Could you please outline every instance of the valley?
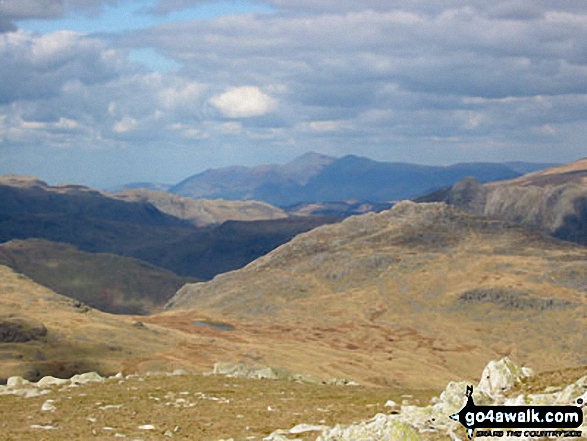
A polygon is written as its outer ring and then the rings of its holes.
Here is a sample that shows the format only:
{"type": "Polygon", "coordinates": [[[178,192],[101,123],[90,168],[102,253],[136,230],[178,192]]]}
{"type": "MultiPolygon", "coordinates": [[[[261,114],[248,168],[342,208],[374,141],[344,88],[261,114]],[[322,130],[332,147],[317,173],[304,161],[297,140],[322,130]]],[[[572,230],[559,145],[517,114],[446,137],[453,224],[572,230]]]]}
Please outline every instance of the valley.
{"type": "MultiPolygon", "coordinates": [[[[383,406],[389,400],[422,406],[454,381],[474,382],[488,362],[508,357],[549,377],[548,382],[585,372],[587,339],[587,250],[580,244],[559,240],[554,230],[477,209],[493,189],[513,184],[529,187],[545,180],[566,186],[569,169],[563,167],[486,185],[469,178],[427,198],[444,198],[442,202],[395,202],[390,208],[378,203],[299,204],[295,216],[265,203],[246,201],[200,201],[143,190],[111,195],[85,188],[50,186],[35,180],[11,176],[1,186],[6,204],[0,224],[0,232],[12,239],[0,244],[0,381],[18,375],[34,382],[48,375],[63,378],[92,370],[103,376],[121,375],[92,390],[90,399],[61,390],[55,398],[0,396],[0,407],[17,401],[15,439],[33,439],[41,429],[46,439],[58,439],[61,432],[107,439],[115,432],[148,440],[162,436],[183,439],[263,439],[278,429],[305,423],[321,427],[298,437],[273,434],[274,441],[315,439],[316,431],[327,433],[329,425],[346,424],[349,430],[368,430],[368,423],[353,424],[379,413],[393,419],[400,410],[383,406]],[[31,425],[28,402],[40,407],[46,399],[63,412],[40,412],[31,425]],[[122,405],[110,418],[96,407],[122,405]],[[198,421],[188,423],[190,405],[198,409],[198,421]],[[205,401],[210,395],[233,405],[205,401]],[[265,408],[277,416],[268,425],[265,408]],[[178,396],[180,388],[197,401],[178,396]],[[214,369],[223,375],[202,376],[214,369]],[[339,216],[345,210],[362,214],[339,216]],[[246,378],[225,378],[232,372],[246,378]],[[25,237],[11,237],[12,230],[25,237]],[[78,410],[71,414],[68,402],[78,410]]],[[[573,176],[582,176],[583,164],[570,165],[573,176]]],[[[580,189],[583,181],[570,182],[580,189]]]]}

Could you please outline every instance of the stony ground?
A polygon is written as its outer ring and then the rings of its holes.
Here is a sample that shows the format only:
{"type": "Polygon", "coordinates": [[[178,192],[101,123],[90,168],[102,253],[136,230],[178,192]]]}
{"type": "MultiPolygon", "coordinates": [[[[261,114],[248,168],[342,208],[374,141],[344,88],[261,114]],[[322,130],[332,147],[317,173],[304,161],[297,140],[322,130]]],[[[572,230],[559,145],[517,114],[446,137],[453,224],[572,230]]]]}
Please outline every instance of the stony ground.
{"type": "Polygon", "coordinates": [[[53,386],[46,395],[28,398],[12,395],[0,395],[0,439],[8,441],[102,439],[154,440],[169,439],[206,441],[232,438],[236,440],[260,440],[277,429],[293,427],[299,423],[330,425],[362,421],[378,413],[390,413],[394,409],[384,406],[387,400],[417,404],[426,402],[439,391],[412,392],[398,389],[368,388],[360,386],[335,386],[302,384],[290,381],[237,379],[221,376],[184,375],[180,376],[158,376],[109,379],[101,383],[90,383],[75,387],[53,386]]]}

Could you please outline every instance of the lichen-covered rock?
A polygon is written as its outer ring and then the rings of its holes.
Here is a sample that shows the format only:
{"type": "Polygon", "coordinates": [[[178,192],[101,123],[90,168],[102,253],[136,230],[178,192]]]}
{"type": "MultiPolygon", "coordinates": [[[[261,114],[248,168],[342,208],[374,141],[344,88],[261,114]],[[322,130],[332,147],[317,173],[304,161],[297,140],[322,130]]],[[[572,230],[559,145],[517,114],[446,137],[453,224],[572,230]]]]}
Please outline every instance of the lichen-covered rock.
{"type": "Polygon", "coordinates": [[[90,373],[79,374],[72,377],[71,376],[70,382],[73,384],[83,384],[91,382],[103,382],[104,378],[99,375],[98,373],[94,372],[88,372],[90,373]]]}
{"type": "MultiPolygon", "coordinates": [[[[466,391],[468,383],[460,380],[460,382],[450,382],[440,396],[432,399],[429,406],[402,405],[398,413],[390,415],[380,414],[367,421],[356,424],[342,425],[323,429],[316,441],[381,441],[441,439],[463,440],[467,437],[464,429],[458,422],[451,420],[449,416],[460,411],[467,402],[466,391]]],[[[550,404],[559,403],[563,395],[576,401],[579,395],[587,392],[587,376],[562,390],[549,394],[522,395],[505,399],[503,393],[523,378],[531,374],[530,370],[521,368],[507,357],[501,360],[490,362],[485,369],[479,387],[472,393],[476,405],[502,404],[519,405],[530,403],[550,404]]],[[[284,441],[293,439],[286,437],[292,433],[285,430],[278,430],[265,439],[269,441],[284,441]]],[[[522,441],[524,438],[517,438],[516,441],[522,441]]],[[[489,440],[494,438],[483,438],[489,440]]]]}
{"type": "Polygon", "coordinates": [[[42,388],[57,385],[62,385],[70,382],[70,380],[57,378],[52,376],[46,376],[39,380],[36,384],[36,386],[42,388]]]}
{"type": "Polygon", "coordinates": [[[514,363],[509,357],[505,357],[498,361],[490,361],[483,371],[480,382],[477,387],[477,391],[485,394],[495,399],[503,395],[506,390],[510,389],[524,378],[533,375],[532,371],[527,368],[523,368],[514,363]]]}
{"type": "Polygon", "coordinates": [[[9,378],[8,378],[6,387],[11,388],[21,388],[26,386],[30,386],[31,382],[19,376],[13,376],[9,378]]]}

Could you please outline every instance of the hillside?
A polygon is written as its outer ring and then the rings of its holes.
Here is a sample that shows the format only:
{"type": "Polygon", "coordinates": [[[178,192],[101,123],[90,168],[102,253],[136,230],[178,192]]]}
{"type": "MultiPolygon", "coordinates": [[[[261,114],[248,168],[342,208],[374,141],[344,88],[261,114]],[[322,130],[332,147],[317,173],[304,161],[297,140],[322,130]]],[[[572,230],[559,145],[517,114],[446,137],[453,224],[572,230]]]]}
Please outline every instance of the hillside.
{"type": "Polygon", "coordinates": [[[534,231],[460,211],[444,204],[419,204],[403,202],[386,212],[348,218],[341,223],[322,227],[301,235],[240,270],[220,275],[210,282],[186,285],[168,302],[169,313],[151,318],[154,322],[186,330],[191,319],[202,316],[230,324],[257,342],[255,356],[265,364],[288,367],[292,370],[354,379],[362,383],[410,385],[416,387],[433,387],[448,380],[452,371],[473,376],[489,359],[509,355],[540,370],[586,364],[583,348],[587,343],[585,333],[575,332],[586,325],[585,297],[587,270],[587,249],[555,240],[534,231]]]}
{"type": "Polygon", "coordinates": [[[572,241],[587,245],[587,158],[567,164],[526,175],[515,179],[482,185],[474,180],[467,179],[454,185],[451,189],[429,196],[426,200],[442,200],[466,210],[543,229],[558,238],[572,241]]]}
{"type": "Polygon", "coordinates": [[[545,168],[549,164],[513,163],[466,163],[447,166],[426,166],[413,164],[380,162],[353,155],[337,158],[328,157],[314,153],[309,153],[283,165],[269,165],[253,167],[232,167],[210,170],[191,176],[169,190],[169,192],[196,198],[221,198],[233,200],[261,200],[280,207],[286,207],[298,204],[321,202],[357,201],[386,202],[411,198],[451,185],[469,175],[483,182],[513,178],[527,172],[545,168]]]}
{"type": "Polygon", "coordinates": [[[144,189],[126,190],[112,195],[116,198],[126,201],[148,203],[154,206],[161,211],[174,217],[188,221],[198,227],[222,223],[229,220],[247,221],[281,219],[286,218],[287,214],[282,210],[267,203],[256,201],[228,201],[220,199],[213,200],[203,199],[195,199],[158,191],[152,191],[144,189]]]}
{"type": "Polygon", "coordinates": [[[5,265],[60,294],[83,302],[102,311],[120,314],[145,314],[160,310],[165,302],[185,283],[198,281],[194,278],[179,277],[172,273],[139,260],[111,254],[83,252],[70,245],[35,239],[9,241],[0,245],[0,265],[5,265]]]}
{"type": "Polygon", "coordinates": [[[201,279],[210,279],[218,274],[241,268],[279,246],[287,242],[299,234],[328,223],[339,222],[339,218],[313,216],[311,217],[299,217],[271,220],[247,221],[228,221],[220,225],[201,229],[188,236],[176,241],[170,241],[165,246],[144,244],[142,248],[138,250],[136,256],[157,266],[169,269],[182,276],[191,276],[201,279]]]}

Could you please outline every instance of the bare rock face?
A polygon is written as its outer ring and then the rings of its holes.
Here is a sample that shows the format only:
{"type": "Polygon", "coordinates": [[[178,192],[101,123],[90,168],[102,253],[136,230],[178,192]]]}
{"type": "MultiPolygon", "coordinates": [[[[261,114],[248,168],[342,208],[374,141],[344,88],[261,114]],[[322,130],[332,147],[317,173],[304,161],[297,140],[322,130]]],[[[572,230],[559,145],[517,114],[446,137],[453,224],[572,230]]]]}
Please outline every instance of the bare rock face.
{"type": "Polygon", "coordinates": [[[587,158],[572,163],[546,170],[529,174],[515,179],[482,184],[471,178],[464,178],[444,193],[438,193],[437,197],[430,200],[442,201],[470,212],[481,213],[488,216],[543,229],[558,238],[587,245],[587,158]]]}
{"type": "Polygon", "coordinates": [[[487,365],[482,374],[477,390],[495,399],[503,394],[503,392],[510,389],[524,378],[534,375],[530,368],[520,367],[509,358],[506,357],[498,361],[492,361],[487,365]]]}

